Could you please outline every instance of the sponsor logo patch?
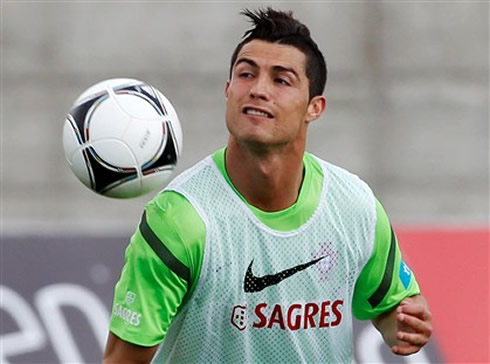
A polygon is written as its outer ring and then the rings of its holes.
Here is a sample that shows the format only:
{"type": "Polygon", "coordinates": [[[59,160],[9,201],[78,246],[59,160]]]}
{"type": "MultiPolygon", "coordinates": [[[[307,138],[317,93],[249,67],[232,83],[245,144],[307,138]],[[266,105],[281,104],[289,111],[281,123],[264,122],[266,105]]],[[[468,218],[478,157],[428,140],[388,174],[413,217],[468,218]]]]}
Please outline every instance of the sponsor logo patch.
{"type": "Polygon", "coordinates": [[[238,330],[242,331],[246,329],[277,329],[291,331],[312,329],[313,328],[332,328],[340,325],[343,318],[344,301],[341,299],[318,302],[299,302],[288,305],[280,304],[269,304],[261,302],[249,308],[245,305],[237,305],[232,308],[231,322],[238,330]]]}
{"type": "Polygon", "coordinates": [[[406,263],[402,261],[400,264],[400,269],[399,276],[402,283],[405,288],[406,289],[407,289],[410,283],[412,275],[412,272],[406,263]]]}
{"type": "Polygon", "coordinates": [[[138,312],[129,309],[121,305],[122,304],[115,303],[114,306],[113,310],[112,315],[120,318],[129,324],[133,326],[139,326],[141,322],[142,315],[138,312]]]}
{"type": "Polygon", "coordinates": [[[284,270],[277,273],[267,275],[259,277],[260,276],[255,276],[252,270],[252,266],[254,261],[252,260],[248,267],[244,280],[244,291],[248,293],[253,292],[259,292],[266,288],[270,286],[275,285],[288,278],[300,272],[317,263],[328,256],[323,256],[309,262],[295,266],[295,267],[284,270]]]}

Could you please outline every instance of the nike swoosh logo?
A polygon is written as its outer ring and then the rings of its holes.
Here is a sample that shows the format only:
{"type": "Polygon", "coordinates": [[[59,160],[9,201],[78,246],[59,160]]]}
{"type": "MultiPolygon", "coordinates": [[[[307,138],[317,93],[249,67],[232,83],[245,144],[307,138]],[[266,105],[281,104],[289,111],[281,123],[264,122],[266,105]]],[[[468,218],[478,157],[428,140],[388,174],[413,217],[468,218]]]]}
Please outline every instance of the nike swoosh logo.
{"type": "Polygon", "coordinates": [[[306,269],[311,266],[317,263],[329,255],[324,256],[316,259],[307,263],[295,266],[295,267],[287,269],[275,274],[267,275],[260,277],[255,276],[252,271],[252,267],[254,260],[252,260],[247,269],[244,280],[244,290],[246,293],[259,292],[268,287],[279,283],[285,279],[290,277],[295,274],[306,269]]]}

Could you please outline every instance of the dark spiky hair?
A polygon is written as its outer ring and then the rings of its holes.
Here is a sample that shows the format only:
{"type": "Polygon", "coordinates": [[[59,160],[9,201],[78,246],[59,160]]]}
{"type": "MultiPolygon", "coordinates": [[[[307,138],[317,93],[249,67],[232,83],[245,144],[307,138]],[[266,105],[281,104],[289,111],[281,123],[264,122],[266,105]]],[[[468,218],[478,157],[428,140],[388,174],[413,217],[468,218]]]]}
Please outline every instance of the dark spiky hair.
{"type": "Polygon", "coordinates": [[[302,23],[293,17],[292,11],[281,11],[268,7],[265,9],[260,9],[253,11],[246,8],[239,13],[249,18],[252,28],[245,32],[240,43],[236,47],[231,58],[230,73],[229,77],[231,78],[232,70],[240,51],[244,45],[255,39],[266,41],[268,42],[293,46],[305,54],[306,58],[305,68],[307,77],[309,81],[309,95],[310,99],[323,93],[326,84],[327,74],[326,62],[316,43],[311,38],[309,29],[302,23]]]}

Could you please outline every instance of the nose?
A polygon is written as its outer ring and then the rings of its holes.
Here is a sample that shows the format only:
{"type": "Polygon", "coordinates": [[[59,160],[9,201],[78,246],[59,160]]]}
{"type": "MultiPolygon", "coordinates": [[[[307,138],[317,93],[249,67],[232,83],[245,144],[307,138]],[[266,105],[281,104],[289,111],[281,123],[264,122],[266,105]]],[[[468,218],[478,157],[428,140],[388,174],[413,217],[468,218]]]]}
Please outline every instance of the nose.
{"type": "Polygon", "coordinates": [[[270,84],[268,78],[265,76],[261,75],[257,77],[256,77],[255,81],[252,85],[250,89],[250,97],[254,99],[256,98],[259,99],[265,100],[269,100],[270,94],[270,84]]]}

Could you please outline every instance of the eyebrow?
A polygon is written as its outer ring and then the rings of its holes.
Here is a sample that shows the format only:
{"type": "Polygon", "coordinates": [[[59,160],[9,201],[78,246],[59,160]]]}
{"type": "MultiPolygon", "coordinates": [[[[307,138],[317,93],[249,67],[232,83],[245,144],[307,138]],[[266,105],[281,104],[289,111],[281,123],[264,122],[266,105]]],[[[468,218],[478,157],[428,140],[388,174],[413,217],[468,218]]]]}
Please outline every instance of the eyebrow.
{"type": "MultiPolygon", "coordinates": [[[[297,79],[301,79],[300,78],[297,72],[292,68],[280,65],[276,65],[272,66],[272,69],[277,72],[287,72],[292,73],[297,79]]],[[[242,63],[244,63],[248,64],[252,67],[255,68],[259,68],[258,64],[253,60],[245,57],[241,57],[236,61],[235,66],[235,67],[242,63]]]]}

